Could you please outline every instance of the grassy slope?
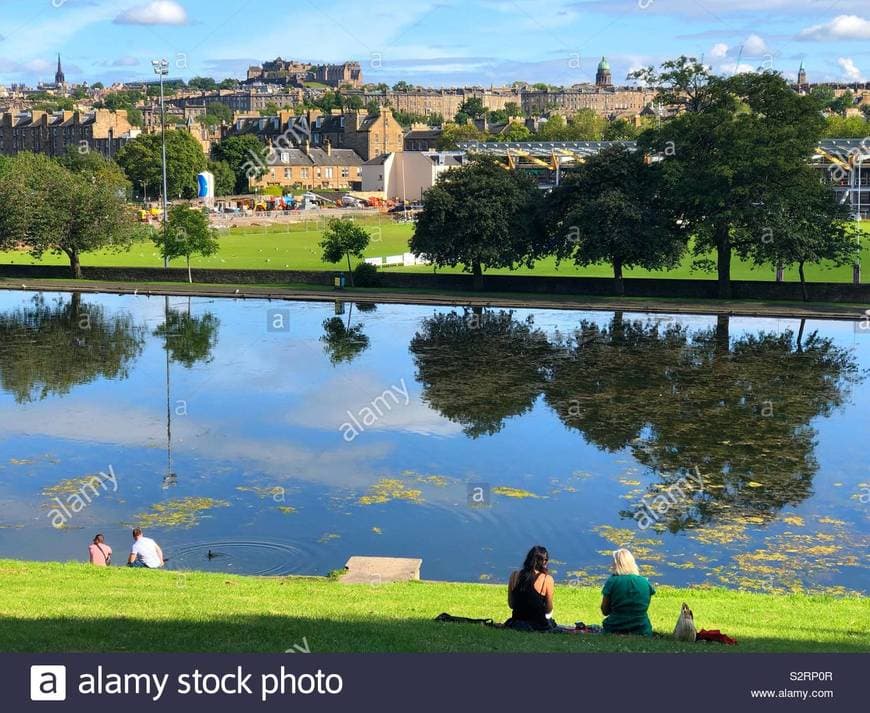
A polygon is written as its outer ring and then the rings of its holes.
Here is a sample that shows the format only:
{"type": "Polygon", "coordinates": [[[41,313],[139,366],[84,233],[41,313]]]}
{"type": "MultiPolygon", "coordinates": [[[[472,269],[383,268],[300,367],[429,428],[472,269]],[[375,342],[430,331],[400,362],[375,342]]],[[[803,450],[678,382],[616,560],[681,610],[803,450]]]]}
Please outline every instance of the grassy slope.
{"type": "MultiPolygon", "coordinates": [[[[343,266],[321,262],[319,244],[323,223],[312,220],[307,223],[268,226],[231,230],[223,235],[220,253],[210,259],[194,258],[192,265],[211,268],[333,270],[343,266]]],[[[407,251],[407,243],[412,231],[411,224],[400,224],[385,218],[362,221],[374,238],[365,255],[370,257],[396,255],[407,251]]],[[[151,242],[134,246],[128,253],[101,252],[84,255],[83,265],[118,266],[159,266],[163,263],[151,242]]],[[[561,275],[577,275],[609,277],[613,274],[609,265],[596,265],[580,268],[565,263],[558,269],[553,258],[539,261],[533,269],[521,268],[514,274],[561,275]]],[[[628,277],[653,277],[715,279],[715,275],[692,270],[692,257],[688,255],[677,269],[664,272],[652,272],[640,269],[625,271],[628,277]]],[[[807,269],[807,279],[813,281],[851,282],[851,267],[830,268],[811,264],[807,269]]],[[[735,258],[732,267],[732,279],[772,280],[772,268],[758,268],[735,258]]],[[[0,263],[12,262],[29,264],[37,262],[24,253],[0,252],[0,263]]],[[[862,259],[864,280],[870,272],[870,241],[866,241],[862,259]]],[[[47,255],[40,261],[45,264],[69,264],[65,256],[47,255]]],[[[786,272],[786,280],[798,280],[796,269],[786,272]]],[[[487,274],[509,274],[510,270],[491,270],[487,274]]],[[[429,272],[428,267],[400,269],[429,272]]],[[[183,266],[184,262],[178,259],[172,265],[183,266]]],[[[460,272],[458,268],[445,272],[460,272]]]]}
{"type": "MultiPolygon", "coordinates": [[[[700,627],[719,628],[738,639],[738,647],[701,644],[679,644],[666,639],[587,635],[532,635],[462,624],[442,624],[431,621],[439,612],[501,620],[507,616],[504,587],[498,585],[419,582],[375,586],[347,585],[321,578],[259,578],[192,572],[157,572],[116,567],[102,570],[79,564],[37,563],[0,560],[0,652],[99,651],[282,652],[306,640],[312,652],[478,651],[482,652],[727,651],[755,652],[870,651],[870,606],[867,599],[801,595],[777,596],[713,589],[682,590],[662,588],[654,598],[650,612],[655,631],[666,634],[672,631],[682,600],[690,602],[700,627]]],[[[598,588],[556,587],[556,614],[565,624],[577,619],[600,623],[598,588]]]]}

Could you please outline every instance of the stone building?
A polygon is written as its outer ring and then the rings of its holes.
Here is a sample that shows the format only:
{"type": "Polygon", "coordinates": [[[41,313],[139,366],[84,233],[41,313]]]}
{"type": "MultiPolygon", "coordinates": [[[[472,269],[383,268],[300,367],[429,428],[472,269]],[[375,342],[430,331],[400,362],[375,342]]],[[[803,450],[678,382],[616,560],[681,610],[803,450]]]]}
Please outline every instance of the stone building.
{"type": "Polygon", "coordinates": [[[395,118],[389,108],[383,108],[377,116],[370,115],[364,110],[346,113],[335,112],[326,116],[315,111],[309,112],[308,120],[310,124],[312,145],[323,146],[328,140],[335,148],[348,148],[354,150],[365,161],[382,154],[402,151],[404,144],[404,129],[395,118]]]}
{"type": "Polygon", "coordinates": [[[522,104],[519,92],[509,88],[487,90],[475,88],[452,88],[450,89],[424,89],[398,92],[391,90],[376,92],[365,92],[360,95],[365,105],[374,102],[382,107],[387,106],[396,111],[422,116],[441,115],[446,122],[452,120],[465,100],[472,98],[479,98],[487,110],[502,110],[509,103],[522,104]]]}
{"type": "Polygon", "coordinates": [[[268,154],[265,173],[261,177],[249,180],[250,189],[278,186],[287,188],[347,190],[360,188],[362,183],[362,160],[356,152],[350,149],[334,149],[328,142],[324,148],[313,147],[306,143],[300,148],[274,148],[268,154]]]}
{"type": "Polygon", "coordinates": [[[608,117],[638,114],[655,98],[656,92],[650,89],[629,87],[616,88],[593,87],[589,85],[581,86],[565,90],[559,89],[555,90],[547,89],[526,91],[522,92],[522,110],[528,115],[539,115],[555,111],[569,117],[581,109],[592,109],[597,115],[608,117]]]}
{"type": "Polygon", "coordinates": [[[299,86],[308,81],[318,82],[336,88],[343,86],[350,86],[356,88],[363,86],[363,76],[361,67],[358,62],[346,62],[338,64],[327,64],[319,65],[291,60],[285,60],[279,57],[274,60],[264,63],[260,66],[252,66],[248,68],[246,76],[246,83],[260,82],[299,86]]]}
{"type": "Polygon", "coordinates": [[[66,154],[69,148],[87,148],[108,157],[113,156],[126,141],[137,136],[140,131],[129,123],[126,110],[113,111],[98,109],[90,112],[66,111],[51,113],[36,110],[22,114],[5,113],[0,116],[0,154],[12,155],[25,151],[56,157],[66,154]]]}

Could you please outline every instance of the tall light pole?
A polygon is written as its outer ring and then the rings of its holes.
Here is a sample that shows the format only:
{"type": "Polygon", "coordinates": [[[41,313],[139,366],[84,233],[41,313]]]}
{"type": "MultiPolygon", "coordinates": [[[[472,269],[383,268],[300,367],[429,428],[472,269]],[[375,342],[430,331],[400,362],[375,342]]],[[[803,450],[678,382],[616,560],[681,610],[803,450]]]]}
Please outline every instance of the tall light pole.
{"type": "MultiPolygon", "coordinates": [[[[166,150],[165,115],[164,92],[164,77],[168,75],[169,69],[169,63],[167,59],[152,60],[152,64],[155,74],[159,75],[160,89],[161,133],[162,137],[162,174],[163,186],[162,193],[164,246],[166,245],[168,210],[168,190],[167,173],[166,150]]],[[[164,269],[169,267],[168,257],[164,254],[164,269]]]]}

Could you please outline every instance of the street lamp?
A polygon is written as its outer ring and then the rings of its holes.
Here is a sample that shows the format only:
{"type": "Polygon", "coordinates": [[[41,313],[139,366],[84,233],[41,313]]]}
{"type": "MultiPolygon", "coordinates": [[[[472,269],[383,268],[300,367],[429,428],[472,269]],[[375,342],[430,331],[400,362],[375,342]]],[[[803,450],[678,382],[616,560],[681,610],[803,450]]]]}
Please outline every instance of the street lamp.
{"type": "MultiPolygon", "coordinates": [[[[169,62],[165,59],[152,60],[152,64],[155,74],[159,75],[160,87],[160,101],[161,123],[162,145],[162,168],[163,190],[162,189],[164,247],[166,245],[167,227],[168,209],[167,205],[168,193],[166,151],[165,116],[164,95],[164,77],[168,75],[169,71],[169,62]]],[[[168,256],[164,253],[164,268],[167,269],[169,265],[168,256]]]]}

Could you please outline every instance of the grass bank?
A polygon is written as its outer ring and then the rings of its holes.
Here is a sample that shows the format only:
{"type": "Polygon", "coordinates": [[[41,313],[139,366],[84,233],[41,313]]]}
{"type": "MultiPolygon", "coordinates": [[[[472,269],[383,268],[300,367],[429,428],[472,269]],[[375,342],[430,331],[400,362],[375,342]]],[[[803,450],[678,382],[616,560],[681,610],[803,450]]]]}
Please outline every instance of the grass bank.
{"type": "MultiPolygon", "coordinates": [[[[381,585],[347,585],[325,578],[260,578],[197,572],[150,571],[120,567],[99,569],[79,564],[41,563],[0,560],[0,652],[283,652],[298,644],[315,652],[866,652],[870,651],[870,605],[867,598],[838,598],[827,596],[755,594],[721,589],[678,589],[661,587],[649,611],[656,634],[670,634],[683,600],[691,604],[699,627],[718,628],[739,640],[736,648],[712,644],[682,644],[663,638],[586,635],[543,635],[518,633],[470,625],[437,623],[431,620],[440,612],[502,621],[508,615],[504,585],[421,582],[381,585]]],[[[581,620],[600,623],[598,588],[557,586],[555,615],[565,623],[581,620]]]]}
{"type": "MultiPolygon", "coordinates": [[[[194,268],[331,270],[343,269],[343,265],[325,263],[320,259],[321,251],[319,245],[327,218],[320,218],[292,224],[269,224],[232,228],[221,232],[221,251],[209,258],[194,257],[191,262],[194,268]]],[[[390,217],[365,218],[359,221],[371,233],[372,239],[365,257],[385,257],[408,252],[408,243],[413,231],[413,224],[395,222],[390,217]]],[[[162,261],[156,247],[150,241],[136,244],[128,252],[102,251],[85,254],[81,260],[84,266],[161,267],[162,261]]],[[[537,262],[533,268],[487,270],[487,274],[508,274],[552,276],[612,277],[612,267],[606,264],[578,267],[570,263],[557,264],[552,257],[537,262]]],[[[715,279],[715,273],[694,270],[692,256],[687,254],[678,266],[671,270],[653,271],[637,268],[625,270],[625,277],[649,277],[679,279],[715,279]]],[[[833,267],[821,264],[806,266],[807,280],[813,282],[852,282],[851,266],[833,267]]],[[[735,256],[732,265],[732,278],[736,280],[774,280],[773,267],[758,267],[735,256]]],[[[60,265],[69,265],[66,256],[46,254],[39,261],[20,251],[0,251],[0,263],[60,265]]],[[[865,240],[862,256],[863,275],[870,274],[870,241],[865,240]]],[[[432,268],[425,266],[388,268],[392,271],[430,272],[432,268]]],[[[797,269],[786,270],[786,281],[798,281],[797,269]]],[[[444,273],[460,273],[461,267],[439,270],[444,273]]],[[[183,259],[171,262],[173,267],[185,267],[183,259]]],[[[864,224],[864,231],[870,231],[870,225],[864,224]]]]}

